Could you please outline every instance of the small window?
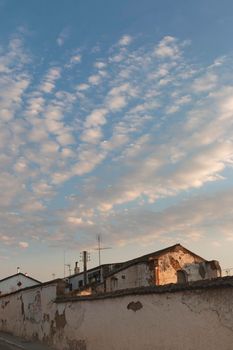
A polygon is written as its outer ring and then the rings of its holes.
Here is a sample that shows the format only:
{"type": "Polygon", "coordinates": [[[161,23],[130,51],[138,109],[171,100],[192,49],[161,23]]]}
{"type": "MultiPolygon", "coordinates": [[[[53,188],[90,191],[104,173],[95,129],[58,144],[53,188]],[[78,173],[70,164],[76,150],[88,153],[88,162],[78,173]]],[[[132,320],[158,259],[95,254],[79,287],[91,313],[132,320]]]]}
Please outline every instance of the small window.
{"type": "Polygon", "coordinates": [[[78,283],[79,287],[82,287],[83,285],[83,280],[80,280],[78,283]]]}
{"type": "Polygon", "coordinates": [[[125,275],[120,276],[123,278],[121,279],[125,279],[126,278],[125,275]]]}
{"type": "Polygon", "coordinates": [[[111,291],[116,290],[118,287],[118,278],[114,277],[111,277],[111,291]]]}

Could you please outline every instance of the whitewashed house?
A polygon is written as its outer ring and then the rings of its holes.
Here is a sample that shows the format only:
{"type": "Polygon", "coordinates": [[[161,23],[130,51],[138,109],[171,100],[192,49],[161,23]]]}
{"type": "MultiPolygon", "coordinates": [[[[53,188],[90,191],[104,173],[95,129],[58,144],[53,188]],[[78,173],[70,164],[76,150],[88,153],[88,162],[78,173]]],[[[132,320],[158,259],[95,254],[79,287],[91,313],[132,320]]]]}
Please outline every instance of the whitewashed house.
{"type": "Polygon", "coordinates": [[[9,276],[0,280],[0,295],[11,293],[20,289],[22,289],[28,287],[32,287],[32,286],[41,284],[41,282],[29,276],[19,272],[19,273],[9,276]]]}

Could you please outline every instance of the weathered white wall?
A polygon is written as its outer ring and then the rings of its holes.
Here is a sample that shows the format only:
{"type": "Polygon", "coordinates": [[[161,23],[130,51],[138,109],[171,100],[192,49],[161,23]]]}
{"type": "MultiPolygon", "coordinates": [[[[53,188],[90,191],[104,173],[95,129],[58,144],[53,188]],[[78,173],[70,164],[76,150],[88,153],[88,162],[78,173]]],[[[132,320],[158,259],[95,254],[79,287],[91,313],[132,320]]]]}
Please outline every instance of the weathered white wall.
{"type": "Polygon", "coordinates": [[[23,291],[0,298],[0,328],[29,339],[35,338],[53,345],[56,349],[63,350],[167,350],[232,350],[233,336],[233,278],[232,287],[221,286],[217,288],[188,290],[173,292],[145,294],[136,294],[98,299],[73,301],[65,301],[58,304],[53,302],[56,295],[56,283],[23,291]]]}
{"type": "Polygon", "coordinates": [[[23,288],[34,286],[39,284],[39,282],[37,282],[31,279],[25,275],[21,274],[17,274],[7,279],[0,281],[0,294],[10,293],[23,288]]]}
{"type": "Polygon", "coordinates": [[[112,291],[124,289],[129,288],[133,288],[143,286],[149,286],[151,283],[151,272],[147,263],[138,263],[116,273],[113,276],[106,279],[106,291],[112,291]]]}
{"type": "MultiPolygon", "coordinates": [[[[155,262],[155,267],[153,267],[153,256],[147,261],[135,264],[127,267],[106,278],[105,287],[107,292],[109,292],[123,289],[143,286],[158,285],[163,285],[173,283],[178,283],[177,271],[181,270],[185,272],[186,282],[191,282],[200,280],[220,277],[220,266],[219,271],[211,267],[216,267],[211,264],[211,262],[204,261],[204,259],[198,257],[180,248],[161,255],[155,262]]],[[[104,285],[96,287],[98,292],[104,291],[104,285]]]]}
{"type": "Polygon", "coordinates": [[[52,303],[56,299],[57,293],[57,283],[56,283],[28,289],[4,296],[0,298],[1,312],[0,310],[1,330],[4,331],[11,332],[16,335],[31,339],[40,339],[41,341],[46,340],[44,337],[51,332],[52,327],[51,323],[56,311],[56,304],[52,303]],[[48,315],[52,316],[51,320],[48,315]]]}

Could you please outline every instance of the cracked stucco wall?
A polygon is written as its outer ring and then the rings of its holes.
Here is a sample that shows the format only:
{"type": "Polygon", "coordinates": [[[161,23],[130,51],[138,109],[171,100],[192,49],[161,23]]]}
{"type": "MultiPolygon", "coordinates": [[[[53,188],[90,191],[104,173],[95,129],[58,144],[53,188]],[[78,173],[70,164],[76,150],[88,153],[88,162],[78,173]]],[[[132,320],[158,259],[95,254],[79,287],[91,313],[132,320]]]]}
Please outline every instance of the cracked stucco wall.
{"type": "Polygon", "coordinates": [[[98,299],[90,299],[75,301],[68,300],[63,302],[55,303],[57,289],[55,284],[45,286],[23,291],[0,298],[0,329],[4,330],[29,339],[37,339],[53,346],[59,350],[169,350],[232,350],[233,338],[233,287],[222,287],[147,294],[136,294],[98,299]]]}

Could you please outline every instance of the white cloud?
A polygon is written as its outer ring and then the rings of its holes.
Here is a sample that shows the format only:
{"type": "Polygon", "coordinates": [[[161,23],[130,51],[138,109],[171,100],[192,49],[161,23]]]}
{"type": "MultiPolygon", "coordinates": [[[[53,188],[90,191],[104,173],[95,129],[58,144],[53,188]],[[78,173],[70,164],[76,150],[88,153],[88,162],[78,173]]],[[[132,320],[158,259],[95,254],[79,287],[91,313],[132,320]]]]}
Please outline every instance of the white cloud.
{"type": "Polygon", "coordinates": [[[89,85],[84,83],[82,84],[77,85],[77,90],[80,91],[84,91],[88,89],[89,87],[89,85]]]}
{"type": "Polygon", "coordinates": [[[59,143],[60,144],[64,146],[67,145],[74,144],[75,142],[75,140],[72,134],[67,132],[67,133],[60,134],[60,135],[56,137],[58,138],[56,138],[59,143]]]}
{"type": "Polygon", "coordinates": [[[90,63],[91,71],[86,72],[78,50],[75,55],[66,54],[67,62],[56,60],[56,65],[48,64],[40,83],[31,66],[38,63],[34,57],[29,62],[21,41],[12,41],[10,57],[7,48],[0,59],[0,97],[1,107],[0,116],[2,124],[0,132],[0,165],[1,219],[0,240],[6,245],[19,247],[17,236],[23,242],[42,239],[53,244],[84,244],[87,234],[92,242],[101,223],[104,234],[119,244],[142,241],[146,244],[158,238],[162,242],[171,242],[173,237],[196,241],[208,234],[205,224],[218,228],[225,239],[231,240],[232,219],[230,194],[218,194],[223,204],[221,208],[217,196],[209,200],[200,194],[207,184],[211,188],[217,188],[220,182],[227,187],[233,162],[233,88],[231,82],[232,73],[226,59],[219,64],[215,63],[207,67],[194,68],[190,60],[186,60],[184,43],[172,37],[165,37],[156,45],[129,46],[131,40],[126,36],[110,49],[108,54],[102,52],[90,63]],[[62,210],[53,209],[52,198],[56,195],[65,206],[62,210]],[[64,199],[64,192],[70,192],[65,183],[72,178],[72,191],[64,199]],[[170,208],[168,198],[173,196],[172,202],[181,201],[175,206],[170,208]],[[190,200],[182,204],[182,200],[188,193],[190,200]],[[200,193],[199,203],[191,196],[200,193]],[[80,236],[75,236],[78,225],[80,236]],[[162,210],[160,204],[169,208],[162,210]]]}
{"type": "Polygon", "coordinates": [[[107,109],[103,108],[99,109],[97,109],[93,110],[89,116],[87,116],[85,124],[86,127],[91,127],[100,125],[104,125],[106,123],[106,119],[105,117],[107,114],[107,109]]]}
{"type": "Polygon", "coordinates": [[[102,69],[106,67],[106,63],[102,62],[95,62],[94,66],[99,69],[102,69]]]}
{"type": "Polygon", "coordinates": [[[56,153],[58,151],[59,147],[59,146],[56,142],[50,141],[47,142],[42,144],[41,149],[41,151],[45,154],[52,153],[56,153]]]}
{"type": "Polygon", "coordinates": [[[60,78],[60,74],[61,74],[60,68],[56,67],[54,67],[49,70],[47,75],[46,75],[42,84],[40,88],[41,91],[47,93],[51,93],[52,91],[55,87],[55,82],[60,78]]]}
{"type": "Polygon", "coordinates": [[[205,74],[205,75],[194,80],[193,87],[193,91],[199,93],[211,90],[216,87],[216,86],[218,79],[216,74],[210,73],[205,74]]]}
{"type": "Polygon", "coordinates": [[[83,133],[81,137],[81,140],[88,143],[92,143],[95,144],[99,142],[102,137],[102,134],[101,129],[96,127],[97,128],[92,128],[86,129],[83,133]]]}
{"type": "Polygon", "coordinates": [[[132,41],[132,37],[129,35],[123,35],[119,41],[118,42],[119,45],[121,46],[125,46],[129,45],[132,41]]]}
{"type": "Polygon", "coordinates": [[[19,247],[23,249],[25,249],[29,247],[29,246],[28,242],[22,242],[24,241],[20,242],[19,243],[19,247]]]}
{"type": "Polygon", "coordinates": [[[82,218],[69,216],[67,219],[68,223],[75,224],[73,225],[78,225],[83,224],[83,220],[82,218]]]}
{"type": "Polygon", "coordinates": [[[77,55],[72,56],[70,60],[70,62],[71,64],[80,63],[82,58],[81,54],[77,54],[77,55]]]}
{"type": "Polygon", "coordinates": [[[161,58],[170,58],[174,59],[180,56],[180,50],[177,44],[177,42],[176,38],[169,36],[165,36],[160,42],[155,48],[155,49],[154,53],[156,57],[161,58]]]}
{"type": "Polygon", "coordinates": [[[98,85],[99,84],[101,80],[101,76],[99,75],[91,75],[88,79],[89,84],[96,85],[98,85]]]}
{"type": "Polygon", "coordinates": [[[117,95],[119,96],[115,96],[108,99],[108,107],[112,110],[117,110],[121,109],[126,106],[127,102],[126,101],[126,97],[124,96],[117,95]]]}

